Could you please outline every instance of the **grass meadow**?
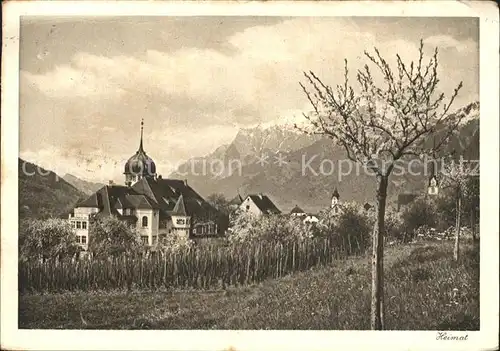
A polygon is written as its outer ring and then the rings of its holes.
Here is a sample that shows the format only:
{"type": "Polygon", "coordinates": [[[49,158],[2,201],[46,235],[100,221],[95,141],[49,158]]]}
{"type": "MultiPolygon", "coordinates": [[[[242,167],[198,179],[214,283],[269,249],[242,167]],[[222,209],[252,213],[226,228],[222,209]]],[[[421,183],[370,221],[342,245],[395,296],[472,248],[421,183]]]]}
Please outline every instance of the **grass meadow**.
{"type": "MultiPolygon", "coordinates": [[[[19,328],[54,329],[275,329],[350,330],[370,330],[370,302],[371,280],[369,255],[333,261],[326,265],[244,286],[210,290],[187,289],[183,290],[141,289],[86,292],[80,291],[56,293],[24,293],[19,296],[19,328]]],[[[387,247],[385,251],[385,330],[479,330],[479,244],[463,240],[460,262],[453,262],[453,243],[449,241],[425,241],[409,244],[387,247]]]]}

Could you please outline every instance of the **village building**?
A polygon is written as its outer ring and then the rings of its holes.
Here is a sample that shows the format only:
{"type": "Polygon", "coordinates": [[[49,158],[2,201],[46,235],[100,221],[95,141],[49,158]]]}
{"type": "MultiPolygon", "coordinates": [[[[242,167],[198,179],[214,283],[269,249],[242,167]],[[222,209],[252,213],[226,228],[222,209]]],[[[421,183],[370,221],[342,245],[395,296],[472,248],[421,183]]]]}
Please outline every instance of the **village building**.
{"type": "Polygon", "coordinates": [[[307,213],[303,210],[297,205],[290,211],[290,215],[295,218],[299,218],[302,219],[303,223],[306,224],[312,224],[316,223],[320,220],[319,219],[316,215],[308,213],[307,213]]]}
{"type": "Polygon", "coordinates": [[[290,215],[294,217],[302,217],[308,215],[297,205],[290,211],[290,215]]]}
{"type": "Polygon", "coordinates": [[[331,210],[334,215],[335,213],[335,215],[340,213],[340,207],[341,209],[340,202],[340,196],[338,191],[337,188],[335,188],[331,198],[331,210]]]}
{"type": "Polygon", "coordinates": [[[255,195],[248,195],[239,206],[240,211],[252,214],[259,216],[264,215],[277,214],[281,214],[281,212],[271,200],[268,196],[261,194],[255,195]]]}
{"type": "Polygon", "coordinates": [[[89,239],[89,229],[92,217],[106,217],[113,216],[138,229],[143,242],[148,245],[154,245],[163,237],[170,235],[179,235],[187,238],[211,236],[216,236],[224,232],[227,222],[224,215],[202,198],[185,180],[173,179],[163,179],[161,175],[157,175],[155,162],[145,153],[143,146],[143,122],[141,122],[141,134],[139,148],[135,154],[127,161],[124,167],[125,185],[117,185],[112,182],[100,189],[78,204],[69,215],[69,220],[76,232],[78,241],[87,250],[89,239]]]}
{"type": "Polygon", "coordinates": [[[303,223],[306,224],[314,224],[319,222],[319,218],[316,215],[312,214],[306,214],[306,215],[303,220],[303,223]]]}

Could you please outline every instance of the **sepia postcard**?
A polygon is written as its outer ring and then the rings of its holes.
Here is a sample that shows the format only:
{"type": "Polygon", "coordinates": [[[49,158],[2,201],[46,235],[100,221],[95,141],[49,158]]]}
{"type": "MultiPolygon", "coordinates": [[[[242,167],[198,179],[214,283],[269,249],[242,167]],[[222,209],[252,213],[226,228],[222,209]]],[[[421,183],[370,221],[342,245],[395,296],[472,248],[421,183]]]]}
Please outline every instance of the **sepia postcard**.
{"type": "Polygon", "coordinates": [[[496,3],[477,1],[202,2],[136,1],[12,1],[3,4],[1,147],[1,346],[5,350],[314,350],[356,349],[433,350],[498,350],[499,147],[499,19],[496,3]]]}

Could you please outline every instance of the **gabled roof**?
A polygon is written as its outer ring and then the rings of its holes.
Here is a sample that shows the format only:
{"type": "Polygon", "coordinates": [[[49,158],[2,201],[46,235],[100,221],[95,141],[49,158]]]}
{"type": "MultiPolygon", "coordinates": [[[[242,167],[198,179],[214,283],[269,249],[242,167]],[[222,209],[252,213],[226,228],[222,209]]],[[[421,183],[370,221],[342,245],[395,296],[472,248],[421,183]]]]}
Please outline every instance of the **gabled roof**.
{"type": "Polygon", "coordinates": [[[306,213],[297,205],[289,212],[292,214],[301,214],[306,213]]]}
{"type": "Polygon", "coordinates": [[[173,210],[171,213],[173,215],[186,216],[187,214],[185,207],[184,201],[183,199],[183,195],[181,194],[177,201],[173,210]]]}
{"type": "Polygon", "coordinates": [[[198,217],[215,217],[220,215],[219,211],[202,198],[197,192],[188,185],[186,181],[175,179],[159,179],[143,178],[131,187],[137,192],[146,195],[151,199],[154,200],[157,206],[167,215],[171,213],[176,205],[180,196],[182,195],[186,215],[198,217]],[[164,200],[167,199],[168,203],[164,200]]]}
{"type": "Polygon", "coordinates": [[[159,206],[152,201],[147,198],[147,196],[143,195],[127,195],[126,199],[131,203],[133,207],[131,208],[142,209],[157,209],[158,207],[159,206]]]}
{"type": "Polygon", "coordinates": [[[104,186],[75,207],[94,207],[99,209],[98,215],[103,216],[114,215],[120,217],[125,217],[118,212],[118,209],[125,209],[129,208],[138,209],[160,209],[160,217],[167,217],[174,213],[182,214],[199,218],[215,218],[221,215],[214,207],[207,202],[195,191],[182,180],[170,179],[161,179],[143,178],[131,187],[117,185],[109,186],[104,186]]]}
{"type": "Polygon", "coordinates": [[[269,197],[265,195],[260,194],[258,195],[248,195],[248,197],[252,200],[262,213],[267,214],[280,214],[281,212],[269,198],[269,197]]]}

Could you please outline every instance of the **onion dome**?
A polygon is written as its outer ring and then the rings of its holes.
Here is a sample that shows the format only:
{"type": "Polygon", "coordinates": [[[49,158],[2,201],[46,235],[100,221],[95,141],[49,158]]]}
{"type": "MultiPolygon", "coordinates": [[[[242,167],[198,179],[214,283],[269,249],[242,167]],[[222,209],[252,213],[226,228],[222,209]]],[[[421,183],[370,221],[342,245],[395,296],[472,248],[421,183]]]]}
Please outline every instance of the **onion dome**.
{"type": "Polygon", "coordinates": [[[143,177],[154,177],[156,173],[156,167],[155,163],[146,153],[143,148],[143,127],[144,123],[141,120],[141,135],[139,148],[137,152],[126,162],[124,169],[124,175],[131,175],[143,177]]]}

